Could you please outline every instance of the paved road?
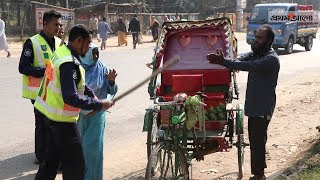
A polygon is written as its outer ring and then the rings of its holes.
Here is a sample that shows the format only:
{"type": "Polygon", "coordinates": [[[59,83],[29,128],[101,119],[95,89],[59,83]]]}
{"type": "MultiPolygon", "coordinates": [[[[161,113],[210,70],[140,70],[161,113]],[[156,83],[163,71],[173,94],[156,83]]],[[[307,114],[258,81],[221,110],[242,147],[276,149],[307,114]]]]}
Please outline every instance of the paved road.
{"type": "MultiPolygon", "coordinates": [[[[18,58],[0,58],[0,81],[2,85],[0,92],[1,101],[0,106],[1,121],[0,126],[0,179],[32,179],[38,167],[32,164],[34,157],[33,153],[34,143],[34,128],[33,111],[30,101],[21,98],[21,78],[17,71],[18,62],[18,58]]],[[[137,91],[118,103],[112,108],[107,120],[105,142],[105,166],[104,171],[105,179],[122,179],[136,173],[141,173],[146,163],[146,157],[145,144],[146,134],[141,132],[143,123],[144,109],[148,107],[151,103],[148,98],[147,89],[147,84],[137,91]]],[[[105,51],[101,53],[102,61],[106,63],[109,67],[115,67],[119,75],[117,81],[119,85],[119,92],[122,92],[151,73],[149,69],[145,67],[145,63],[150,61],[153,53],[151,46],[144,46],[134,50],[123,47],[105,51]]],[[[319,52],[320,46],[319,39],[315,39],[313,50],[305,53],[304,49],[297,45],[294,46],[295,52],[291,55],[280,55],[281,62],[280,83],[285,83],[286,79],[291,78],[306,71],[320,70],[319,52]]],[[[242,72],[238,74],[238,80],[243,100],[244,93],[247,74],[242,72]]],[[[239,42],[239,52],[243,53],[251,49],[243,40],[239,42]]],[[[60,175],[57,179],[61,179],[60,175]]]]}

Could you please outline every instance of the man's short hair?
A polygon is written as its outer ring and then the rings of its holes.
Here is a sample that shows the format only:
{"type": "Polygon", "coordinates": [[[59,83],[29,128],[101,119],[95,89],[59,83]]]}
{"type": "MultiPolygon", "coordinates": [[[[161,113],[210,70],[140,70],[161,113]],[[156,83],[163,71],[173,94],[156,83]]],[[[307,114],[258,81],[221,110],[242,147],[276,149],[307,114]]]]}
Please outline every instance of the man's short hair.
{"type": "Polygon", "coordinates": [[[49,22],[54,18],[61,18],[62,16],[60,13],[54,10],[49,10],[51,11],[46,11],[43,16],[43,22],[49,22]]]}
{"type": "Polygon", "coordinates": [[[274,40],[275,35],[273,27],[267,24],[263,24],[265,25],[261,25],[259,28],[259,29],[263,29],[266,30],[267,34],[268,41],[269,40],[271,40],[271,44],[270,44],[271,46],[274,40]]]}
{"type": "Polygon", "coordinates": [[[139,16],[136,14],[134,14],[133,17],[135,17],[135,18],[139,16]]]}
{"type": "Polygon", "coordinates": [[[73,26],[70,31],[69,34],[69,42],[72,42],[79,37],[85,38],[83,39],[89,38],[89,35],[90,33],[88,29],[85,25],[80,24],[76,24],[78,25],[73,26]]]}
{"type": "Polygon", "coordinates": [[[103,17],[102,20],[105,21],[107,20],[106,17],[103,17]]]}

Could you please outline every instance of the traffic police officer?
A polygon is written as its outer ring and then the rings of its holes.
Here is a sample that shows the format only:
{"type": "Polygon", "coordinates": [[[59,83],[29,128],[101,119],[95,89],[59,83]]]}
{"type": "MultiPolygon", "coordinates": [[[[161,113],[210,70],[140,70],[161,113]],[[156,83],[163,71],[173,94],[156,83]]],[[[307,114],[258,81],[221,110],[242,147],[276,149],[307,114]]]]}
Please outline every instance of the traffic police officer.
{"type": "Polygon", "coordinates": [[[48,130],[47,138],[48,146],[46,156],[44,162],[40,164],[35,180],[53,180],[56,176],[58,167],[60,162],[63,167],[62,172],[64,180],[82,180],[84,177],[84,169],[85,165],[84,158],[79,131],[77,127],[76,122],[79,116],[80,109],[93,110],[105,110],[112,106],[113,103],[106,100],[99,100],[95,95],[92,90],[85,85],[85,71],[79,63],[79,56],[85,56],[91,42],[89,35],[89,31],[84,25],[75,25],[70,31],[69,40],[68,45],[64,45],[55,51],[46,69],[44,78],[34,105],[40,115],[48,130]]]}
{"type": "MultiPolygon", "coordinates": [[[[40,33],[33,36],[25,41],[22,52],[19,65],[19,72],[23,74],[22,95],[25,99],[30,99],[32,104],[34,104],[42,79],[44,75],[46,65],[50,60],[53,53],[59,46],[61,41],[59,38],[55,37],[59,31],[61,14],[53,10],[44,13],[43,18],[43,29],[40,33]]],[[[42,122],[37,119],[38,115],[36,111],[34,111],[35,117],[35,150],[36,158],[35,162],[36,164],[43,160],[44,157],[45,145],[44,137],[45,135],[42,122]]]]}

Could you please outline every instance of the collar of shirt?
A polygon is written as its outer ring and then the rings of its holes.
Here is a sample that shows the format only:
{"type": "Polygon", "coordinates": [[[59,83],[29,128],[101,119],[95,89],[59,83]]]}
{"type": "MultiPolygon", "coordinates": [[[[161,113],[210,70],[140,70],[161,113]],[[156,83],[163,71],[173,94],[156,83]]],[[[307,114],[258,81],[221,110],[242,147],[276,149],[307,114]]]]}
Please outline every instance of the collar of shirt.
{"type": "Polygon", "coordinates": [[[260,58],[274,52],[274,50],[273,49],[269,49],[268,51],[260,54],[256,54],[252,52],[252,56],[257,57],[255,58],[260,58]]]}
{"type": "Polygon", "coordinates": [[[45,34],[43,31],[43,29],[39,34],[46,40],[50,47],[52,51],[55,51],[55,40],[53,36],[51,39],[47,36],[45,34]]]}
{"type": "Polygon", "coordinates": [[[72,49],[73,48],[68,45],[67,46],[68,48],[71,52],[72,56],[73,56],[79,61],[80,60],[80,56],[72,49]]]}

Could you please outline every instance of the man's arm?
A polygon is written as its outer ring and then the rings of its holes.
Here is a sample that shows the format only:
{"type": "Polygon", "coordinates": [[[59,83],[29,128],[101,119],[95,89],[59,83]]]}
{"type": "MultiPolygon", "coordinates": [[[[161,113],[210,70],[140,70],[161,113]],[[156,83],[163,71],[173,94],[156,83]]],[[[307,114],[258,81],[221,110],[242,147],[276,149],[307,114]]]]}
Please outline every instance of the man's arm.
{"type": "Polygon", "coordinates": [[[4,34],[5,30],[5,25],[4,20],[3,22],[0,18],[0,37],[4,34]]]}
{"type": "MultiPolygon", "coordinates": [[[[69,63],[65,63],[60,66],[60,76],[61,88],[63,99],[65,103],[74,107],[75,107],[87,110],[101,110],[103,105],[102,101],[94,98],[87,95],[79,95],[77,89],[77,87],[73,78],[73,73],[72,69],[74,69],[74,64],[71,62],[67,62],[69,63]]],[[[86,93],[89,93],[88,88],[86,93]]],[[[91,95],[91,96],[94,95],[93,91],[91,95]]]]}
{"type": "Polygon", "coordinates": [[[93,23],[94,23],[92,19],[90,19],[89,22],[89,29],[92,30],[93,30],[93,23]]]}
{"type": "Polygon", "coordinates": [[[22,53],[20,58],[19,67],[19,71],[20,73],[28,76],[32,76],[38,78],[42,77],[44,76],[45,68],[37,67],[35,67],[31,64],[33,64],[34,55],[32,43],[30,39],[28,39],[24,44],[22,53]]]}
{"type": "Polygon", "coordinates": [[[90,89],[86,84],[85,87],[84,95],[86,95],[92,98],[96,97],[95,96],[94,91],[93,93],[92,89],[90,89]]]}
{"type": "Polygon", "coordinates": [[[130,21],[128,29],[128,32],[132,31],[131,30],[132,22],[130,21]]]}
{"type": "Polygon", "coordinates": [[[113,33],[113,32],[108,24],[109,23],[106,23],[106,27],[108,32],[113,33]]]}
{"type": "Polygon", "coordinates": [[[249,61],[252,55],[252,52],[248,52],[250,53],[246,53],[241,56],[235,60],[239,61],[249,61]]]}
{"type": "Polygon", "coordinates": [[[139,20],[137,24],[138,26],[138,32],[140,32],[140,22],[139,20]]]}
{"type": "Polygon", "coordinates": [[[223,64],[222,65],[226,67],[230,68],[234,70],[249,71],[254,71],[267,72],[271,70],[278,69],[279,69],[279,61],[276,57],[269,55],[265,57],[264,56],[261,60],[251,61],[241,61],[237,60],[235,61],[225,60],[223,64]]]}

